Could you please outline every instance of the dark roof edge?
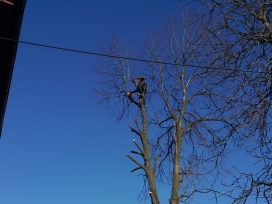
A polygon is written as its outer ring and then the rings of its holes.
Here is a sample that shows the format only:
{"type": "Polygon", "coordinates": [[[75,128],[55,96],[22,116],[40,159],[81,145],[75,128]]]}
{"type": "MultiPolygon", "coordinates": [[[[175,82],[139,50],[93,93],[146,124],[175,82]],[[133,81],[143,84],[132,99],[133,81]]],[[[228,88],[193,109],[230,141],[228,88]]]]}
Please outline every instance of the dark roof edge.
{"type": "MultiPolygon", "coordinates": [[[[7,54],[6,52],[7,59],[10,59],[10,62],[6,63],[9,65],[6,67],[4,67],[6,73],[5,74],[6,80],[5,78],[5,83],[3,84],[5,91],[5,95],[2,100],[4,100],[4,106],[2,111],[1,109],[0,118],[0,139],[1,137],[3,124],[5,112],[7,104],[10,87],[14,65],[15,61],[18,44],[18,42],[13,42],[9,41],[8,43],[7,41],[7,54]]],[[[20,35],[20,33],[26,2],[28,0],[9,0],[10,3],[13,3],[12,16],[10,27],[10,31],[8,37],[10,39],[18,40],[20,35]]]]}

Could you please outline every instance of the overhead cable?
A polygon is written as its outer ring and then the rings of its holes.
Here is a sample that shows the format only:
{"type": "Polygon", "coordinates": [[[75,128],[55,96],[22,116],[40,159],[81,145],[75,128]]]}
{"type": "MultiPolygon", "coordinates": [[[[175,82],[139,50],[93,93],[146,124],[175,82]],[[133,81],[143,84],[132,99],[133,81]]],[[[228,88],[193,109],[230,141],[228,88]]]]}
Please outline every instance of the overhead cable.
{"type": "Polygon", "coordinates": [[[0,40],[4,40],[18,43],[30,45],[35,46],[43,47],[47,48],[60,50],[65,51],[78,53],[83,54],[93,55],[105,57],[114,58],[119,58],[128,60],[144,62],[151,63],[155,63],[167,65],[179,66],[183,66],[196,67],[206,69],[212,69],[217,70],[215,69],[225,70],[242,72],[257,73],[266,73],[264,72],[257,72],[253,70],[237,70],[225,68],[220,68],[205,66],[194,65],[186,64],[179,64],[170,62],[158,61],[153,60],[149,60],[138,58],[129,57],[112,55],[94,52],[80,50],[67,48],[54,46],[50,45],[43,44],[30,42],[26,41],[10,39],[8,38],[0,37],[0,40]]]}

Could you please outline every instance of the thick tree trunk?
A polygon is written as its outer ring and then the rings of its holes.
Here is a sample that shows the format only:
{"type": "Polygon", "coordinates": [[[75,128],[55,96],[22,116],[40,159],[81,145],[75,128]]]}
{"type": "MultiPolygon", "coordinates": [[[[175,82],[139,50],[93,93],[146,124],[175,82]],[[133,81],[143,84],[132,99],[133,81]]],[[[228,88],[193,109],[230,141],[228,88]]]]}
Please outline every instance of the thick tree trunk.
{"type": "Polygon", "coordinates": [[[169,202],[169,204],[179,204],[179,199],[175,199],[174,201],[174,199],[170,199],[169,202]]]}
{"type": "Polygon", "coordinates": [[[175,146],[175,150],[173,158],[173,165],[172,180],[173,178],[172,185],[171,197],[169,200],[169,204],[179,204],[179,197],[178,192],[179,194],[180,177],[179,173],[180,159],[181,139],[181,132],[178,127],[175,127],[174,138],[175,146]]]}
{"type": "MultiPolygon", "coordinates": [[[[140,102],[140,107],[142,119],[143,127],[141,136],[141,140],[143,147],[144,152],[145,170],[148,181],[148,183],[150,190],[149,194],[151,199],[152,204],[159,204],[159,200],[158,195],[156,188],[155,175],[154,176],[155,171],[153,171],[151,164],[150,154],[149,152],[147,132],[147,125],[145,112],[144,107],[144,102],[142,99],[140,102]]],[[[155,166],[154,168],[156,168],[155,166]]]]}
{"type": "Polygon", "coordinates": [[[173,163],[173,174],[172,172],[173,177],[172,186],[171,197],[169,201],[169,204],[178,204],[179,202],[178,194],[179,190],[179,185],[180,181],[179,174],[179,154],[175,153],[173,160],[174,160],[173,163]]]}

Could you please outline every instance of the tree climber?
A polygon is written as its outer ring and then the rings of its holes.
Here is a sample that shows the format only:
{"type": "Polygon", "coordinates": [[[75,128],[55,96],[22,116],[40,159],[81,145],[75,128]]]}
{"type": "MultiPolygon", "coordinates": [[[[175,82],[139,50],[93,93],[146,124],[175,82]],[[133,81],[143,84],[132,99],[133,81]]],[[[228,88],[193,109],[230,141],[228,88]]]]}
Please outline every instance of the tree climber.
{"type": "Polygon", "coordinates": [[[145,101],[144,97],[146,93],[147,89],[147,85],[145,81],[144,77],[134,77],[134,81],[133,81],[136,86],[136,89],[134,91],[128,92],[127,91],[126,96],[130,98],[132,93],[134,93],[138,92],[140,100],[143,99],[143,103],[145,106],[145,101]]]}
{"type": "Polygon", "coordinates": [[[146,93],[147,89],[147,85],[145,81],[144,77],[134,77],[134,80],[136,85],[136,89],[134,91],[130,92],[131,94],[137,92],[139,93],[140,97],[140,98],[144,98],[144,96],[146,93]],[[137,79],[138,81],[138,82],[136,81],[137,79]]]}

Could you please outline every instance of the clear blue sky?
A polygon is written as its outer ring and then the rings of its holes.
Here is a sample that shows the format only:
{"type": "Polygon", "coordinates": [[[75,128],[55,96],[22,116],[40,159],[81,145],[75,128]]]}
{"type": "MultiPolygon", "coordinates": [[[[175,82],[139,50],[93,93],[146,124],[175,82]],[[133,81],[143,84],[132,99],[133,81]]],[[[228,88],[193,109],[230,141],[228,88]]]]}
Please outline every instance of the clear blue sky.
{"type": "MultiPolygon", "coordinates": [[[[123,121],[118,125],[113,117],[109,116],[103,106],[98,106],[95,101],[95,96],[92,92],[96,77],[93,72],[93,65],[96,60],[96,56],[80,54],[32,46],[23,44],[19,44],[0,144],[0,204],[7,204],[134,204],[142,186],[142,179],[129,171],[136,166],[123,155],[128,153],[135,148],[132,142],[134,136],[126,126],[130,121],[123,121]]],[[[121,36],[125,39],[130,41],[134,40],[136,45],[140,45],[151,30],[157,28],[161,19],[167,19],[172,13],[177,14],[183,1],[177,0],[136,0],[98,0],[94,1],[50,0],[45,1],[27,0],[21,31],[20,40],[88,51],[97,52],[98,45],[107,41],[111,35],[121,36]]],[[[168,203],[170,189],[159,191],[162,204],[168,203]]],[[[206,203],[200,199],[198,203],[206,203]]]]}

